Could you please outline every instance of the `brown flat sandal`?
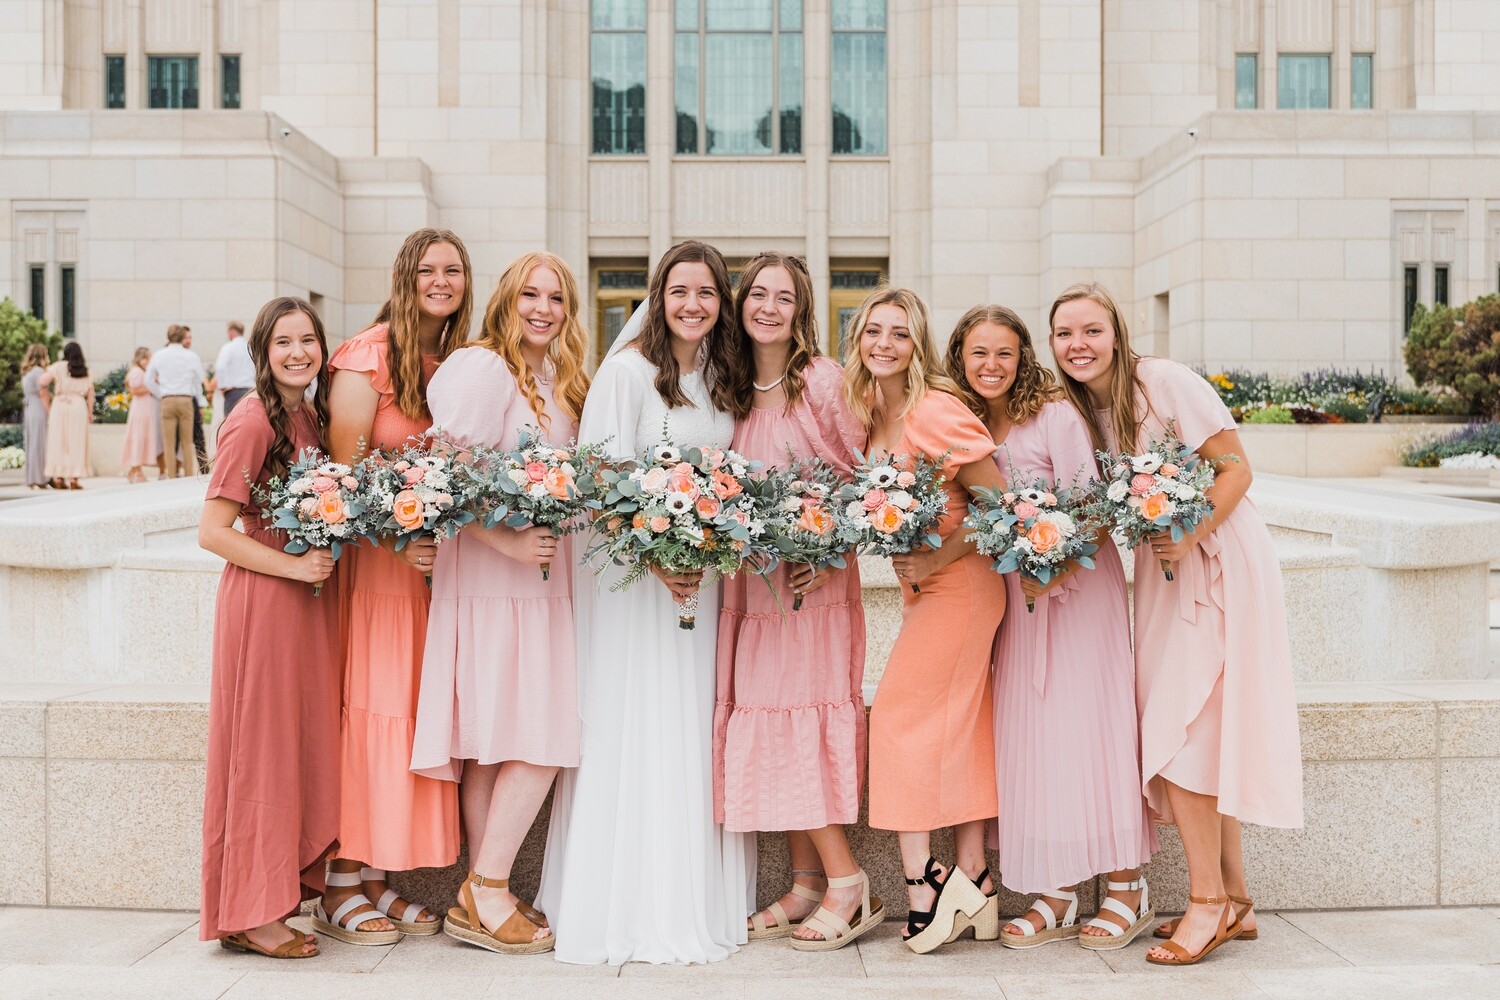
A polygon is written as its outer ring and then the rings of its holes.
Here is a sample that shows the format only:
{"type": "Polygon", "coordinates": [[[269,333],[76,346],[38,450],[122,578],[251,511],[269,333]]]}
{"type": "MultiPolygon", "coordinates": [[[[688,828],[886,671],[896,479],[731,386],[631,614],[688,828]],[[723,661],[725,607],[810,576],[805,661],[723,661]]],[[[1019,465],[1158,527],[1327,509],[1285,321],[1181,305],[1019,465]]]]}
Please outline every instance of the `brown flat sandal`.
{"type": "Polygon", "coordinates": [[[1235,911],[1229,897],[1204,897],[1190,896],[1190,901],[1202,905],[1223,905],[1218,931],[1208,944],[1195,955],[1173,941],[1169,940],[1156,946],[1172,954],[1173,959],[1159,959],[1147,954],[1146,959],[1148,963],[1166,966],[1184,966],[1196,964],[1204,959],[1219,946],[1239,936],[1241,930],[1238,919],[1230,920],[1235,911]]]}
{"type": "Polygon", "coordinates": [[[443,932],[453,938],[500,954],[527,955],[551,951],[555,945],[555,937],[551,934],[540,940],[533,939],[536,931],[547,927],[545,916],[526,903],[518,902],[516,909],[497,930],[491,931],[481,922],[471,887],[507,888],[510,880],[487,878],[471,870],[460,889],[460,906],[450,909],[443,923],[443,932]]]}
{"type": "Polygon", "coordinates": [[[227,950],[261,955],[273,959],[299,959],[315,957],[320,954],[320,949],[314,944],[312,952],[302,952],[300,949],[309,943],[304,935],[293,930],[295,936],[273,950],[269,950],[253,942],[246,933],[240,932],[228,935],[220,939],[220,946],[227,950]]]}
{"type": "MultiPolygon", "coordinates": [[[[1242,923],[1245,916],[1254,905],[1253,900],[1249,898],[1228,894],[1228,898],[1235,904],[1236,923],[1242,923]]],[[[1169,940],[1175,933],[1180,918],[1175,918],[1155,928],[1153,936],[1158,939],[1169,940]]],[[[1235,940],[1252,941],[1258,940],[1258,927],[1254,929],[1245,929],[1237,936],[1235,940]]]]}

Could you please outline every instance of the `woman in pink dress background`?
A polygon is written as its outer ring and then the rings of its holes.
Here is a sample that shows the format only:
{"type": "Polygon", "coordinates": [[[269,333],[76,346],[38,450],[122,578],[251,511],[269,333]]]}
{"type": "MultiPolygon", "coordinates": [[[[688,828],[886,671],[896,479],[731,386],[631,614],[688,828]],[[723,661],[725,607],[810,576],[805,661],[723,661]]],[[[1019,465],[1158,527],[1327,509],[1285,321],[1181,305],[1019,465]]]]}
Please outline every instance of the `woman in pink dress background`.
{"type": "MultiPolygon", "coordinates": [[[[508,889],[511,866],[560,768],[578,766],[580,741],[573,608],[574,545],[542,526],[520,529],[472,524],[440,549],[434,579],[412,763],[415,772],[450,782],[459,781],[472,867],[444,927],[449,936],[500,953],[527,954],[552,949],[554,939],[544,917],[508,889]],[[550,578],[544,580],[539,565],[551,562],[550,578]]],[[[575,278],[559,257],[528,252],[506,268],[486,309],[479,341],[449,356],[432,380],[433,420],[461,447],[515,448],[524,426],[536,427],[544,440],[561,447],[574,440],[587,387],[587,335],[578,318],[580,299],[575,278]]]]}
{"type": "Polygon", "coordinates": [[[145,384],[145,369],[152,353],[147,347],[138,347],[126,372],[125,380],[126,390],[130,393],[129,410],[126,423],[120,464],[127,472],[127,480],[131,483],[142,483],[146,481],[144,466],[156,464],[162,460],[161,429],[158,403],[145,384]]]}
{"type": "MultiPolygon", "coordinates": [[[[846,569],[781,565],[766,580],[744,572],[724,581],[718,638],[717,695],[714,730],[715,821],[736,832],[787,831],[794,887],[769,908],[752,916],[748,933],[751,940],[793,935],[795,948],[842,947],[884,918],[879,900],[869,903],[867,879],[851,855],[844,827],[857,821],[865,758],[865,720],[862,684],[865,655],[865,626],[858,567],[852,556],[846,569]],[[798,593],[805,597],[802,609],[785,613],[798,593]]],[[[793,459],[821,459],[846,476],[863,433],[843,399],[843,369],[819,353],[812,285],[803,260],[780,253],[762,253],[743,270],[733,308],[740,321],[736,349],[752,362],[734,371],[737,403],[734,450],[769,467],[785,467],[793,459]]]]}
{"type": "Polygon", "coordinates": [[[39,380],[39,384],[50,389],[51,395],[46,442],[45,475],[55,483],[66,482],[68,489],[81,489],[79,480],[92,474],[89,452],[89,426],[93,421],[94,394],[92,377],[86,364],[81,346],[71,339],[63,346],[62,359],[48,367],[39,380]]]}
{"type": "MultiPolygon", "coordinates": [[[[391,933],[436,934],[442,927],[437,915],[387,889],[386,871],[451,865],[459,853],[460,823],[454,785],[409,772],[430,593],[424,579],[434,565],[437,544],[425,537],[394,551],[394,545],[350,547],[341,574],[346,607],[342,744],[343,777],[338,857],[330,862],[329,888],[317,926],[326,933],[355,945],[388,942],[391,933]]],[[[393,266],[391,295],[371,327],[342,344],[333,356],[329,445],[338,461],[349,461],[374,449],[400,447],[430,427],[427,385],[442,360],[468,339],[472,302],[470,261],[461,240],[448,230],[421,229],[406,237],[393,266]]]]}
{"type": "Polygon", "coordinates": [[[1212,516],[1177,543],[1166,533],[1135,550],[1135,654],[1144,790],[1153,813],[1178,826],[1188,861],[1191,903],[1182,919],[1164,928],[1171,940],[1147,953],[1149,962],[1171,965],[1192,964],[1229,938],[1257,933],[1241,850],[1241,822],[1296,829],[1303,823],[1300,745],[1281,574],[1272,538],[1247,495],[1252,475],[1230,413],[1206,381],[1186,367],[1165,359],[1136,356],[1117,305],[1102,285],[1087,282],[1066,288],[1050,310],[1051,346],[1063,375],[1063,388],[1087,425],[1095,448],[1136,451],[1153,438],[1175,437],[1216,466],[1212,516]],[[1163,560],[1173,564],[1174,581],[1168,581],[1158,565],[1163,560]]]}
{"type": "MultiPolygon", "coordinates": [[[[1008,948],[1028,948],[1075,936],[1087,948],[1113,950],[1127,946],[1154,916],[1139,868],[1157,847],[1140,783],[1134,673],[1123,567],[1112,539],[1104,537],[1090,571],[1070,562],[1046,587],[1005,573],[1008,607],[1018,610],[1028,597],[1035,600],[1035,613],[1011,613],[1002,622],[994,657],[996,768],[999,787],[997,838],[1001,882],[1020,894],[1042,893],[1028,914],[1008,923],[1000,940],[1008,948]],[[1077,922],[1077,883],[1108,872],[1108,896],[1097,917],[1081,929],[1077,922]]],[[[1088,429],[1036,355],[1027,326],[1011,309],[993,305],[974,307],[960,319],[949,340],[946,369],[997,441],[995,461],[1011,486],[1036,476],[1069,487],[1098,479],[1088,429]]]]}
{"type": "Polygon", "coordinates": [[[284,552],[286,532],[268,527],[250,496],[248,479],[262,486],[273,476],[283,476],[302,449],[321,447],[328,402],[325,336],[318,316],[304,300],[282,297],[265,304],[254,322],[248,345],[256,370],[256,393],[238,406],[219,432],[216,462],[200,518],[199,545],[225,559],[215,607],[202,851],[200,940],[218,940],[228,949],[293,960],[318,954],[315,938],[292,930],[284,921],[323,890],[323,863],[338,835],[338,603],[328,595],[314,597],[314,586],[329,578],[335,566],[328,549],[311,549],[297,556],[284,552]],[[304,395],[316,379],[318,388],[309,400],[304,395]]]}

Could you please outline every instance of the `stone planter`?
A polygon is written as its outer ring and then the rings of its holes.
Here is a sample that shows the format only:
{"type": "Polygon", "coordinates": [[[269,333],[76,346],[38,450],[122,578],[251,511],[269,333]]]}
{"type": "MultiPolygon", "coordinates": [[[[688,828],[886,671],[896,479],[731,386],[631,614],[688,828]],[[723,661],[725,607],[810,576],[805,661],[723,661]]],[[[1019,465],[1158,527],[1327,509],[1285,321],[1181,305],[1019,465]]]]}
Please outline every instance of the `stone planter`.
{"type": "Polygon", "coordinates": [[[1382,424],[1307,425],[1238,425],[1238,432],[1248,460],[1254,472],[1301,477],[1367,477],[1380,475],[1383,468],[1400,464],[1400,450],[1408,442],[1428,432],[1425,425],[1382,424]]]}
{"type": "MultiPolygon", "coordinates": [[[[123,477],[127,470],[121,468],[120,462],[126,424],[106,424],[95,422],[89,428],[90,461],[94,475],[102,477],[123,477]]],[[[207,425],[205,431],[208,452],[211,458],[215,453],[217,425],[207,425]]]]}

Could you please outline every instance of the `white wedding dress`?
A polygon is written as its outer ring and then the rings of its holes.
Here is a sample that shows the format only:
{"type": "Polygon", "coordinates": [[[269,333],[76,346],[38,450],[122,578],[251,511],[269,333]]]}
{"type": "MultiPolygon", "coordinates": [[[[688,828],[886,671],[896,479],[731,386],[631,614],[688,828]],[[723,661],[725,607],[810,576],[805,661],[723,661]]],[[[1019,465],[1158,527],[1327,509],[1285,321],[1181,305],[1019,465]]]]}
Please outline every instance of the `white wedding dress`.
{"type": "MultiPolygon", "coordinates": [[[[621,592],[609,591],[625,570],[611,565],[597,576],[585,570],[574,575],[582,743],[580,767],[561,771],[556,789],[538,903],[555,930],[557,960],[580,964],[720,962],[746,941],[746,916],[754,906],[755,835],[727,833],[713,821],[711,758],[719,588],[715,583],[701,590],[695,630],[678,628],[678,607],[654,575],[621,592]]],[[[683,375],[681,385],[695,406],[668,409],[653,386],[656,368],[635,350],[618,350],[599,367],[582,414],[579,442],[609,441],[607,449],[615,458],[631,458],[668,436],[676,445],[729,447],[733,431],[733,417],[713,409],[701,375],[683,375]]]]}

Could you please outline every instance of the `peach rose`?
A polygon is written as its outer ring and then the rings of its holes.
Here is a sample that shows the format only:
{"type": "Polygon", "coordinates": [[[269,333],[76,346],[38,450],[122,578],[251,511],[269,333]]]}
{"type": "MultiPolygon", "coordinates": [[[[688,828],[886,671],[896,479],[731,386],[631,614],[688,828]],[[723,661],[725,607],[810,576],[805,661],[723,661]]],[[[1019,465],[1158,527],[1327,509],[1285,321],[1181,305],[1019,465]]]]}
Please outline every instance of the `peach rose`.
{"type": "Polygon", "coordinates": [[[1172,478],[1176,477],[1180,470],[1176,464],[1170,463],[1164,463],[1158,471],[1163,477],[1172,478]]]}
{"type": "Polygon", "coordinates": [[[713,489],[716,496],[722,500],[727,500],[742,493],[742,489],[737,479],[729,474],[717,470],[712,473],[713,489]]]}
{"type": "Polygon", "coordinates": [[[551,469],[546,474],[543,480],[544,487],[552,496],[562,499],[567,499],[573,484],[573,479],[560,469],[551,469]]]}
{"type": "Polygon", "coordinates": [[[904,470],[898,473],[896,481],[896,485],[907,490],[916,483],[916,475],[909,470],[904,470]]]}
{"type": "Polygon", "coordinates": [[[820,507],[813,507],[805,508],[796,523],[799,528],[812,534],[820,536],[828,534],[834,526],[834,519],[827,511],[820,507]]]}
{"type": "Polygon", "coordinates": [[[1170,514],[1174,508],[1169,497],[1163,491],[1145,496],[1141,506],[1141,513],[1147,519],[1153,521],[1164,515],[1170,514]]]}
{"type": "Polygon", "coordinates": [[[357,489],[359,484],[357,479],[352,476],[344,476],[341,481],[342,486],[346,489],[351,490],[357,489]]]}
{"type": "Polygon", "coordinates": [[[1133,476],[1131,480],[1130,492],[1138,496],[1146,496],[1156,488],[1155,477],[1149,474],[1141,473],[1133,476]]]}
{"type": "Polygon", "coordinates": [[[408,486],[414,485],[422,481],[426,471],[418,466],[413,468],[408,468],[403,474],[403,481],[408,486]]]}
{"type": "Polygon", "coordinates": [[[729,515],[731,520],[741,527],[749,527],[751,522],[750,515],[741,510],[733,510],[729,515]]]}
{"type": "Polygon", "coordinates": [[[875,511],[883,506],[887,505],[888,498],[886,492],[882,489],[876,488],[865,494],[862,500],[862,505],[866,511],[875,511]]]}
{"type": "Polygon", "coordinates": [[[394,497],[392,512],[398,525],[402,528],[409,531],[421,527],[425,521],[422,502],[412,490],[403,490],[394,497]]]}
{"type": "Polygon", "coordinates": [[[1022,522],[1036,516],[1040,513],[1040,509],[1036,506],[1030,503],[1024,501],[1014,505],[1013,512],[1022,522]]]}
{"type": "Polygon", "coordinates": [[[308,496],[300,501],[300,511],[304,518],[309,518],[317,515],[319,501],[317,496],[308,496]]]}
{"type": "Polygon", "coordinates": [[[312,486],[314,491],[319,494],[323,494],[331,492],[337,489],[337,482],[330,477],[324,476],[315,476],[312,481],[312,486]]]}
{"type": "Polygon", "coordinates": [[[327,524],[341,524],[347,519],[347,511],[344,501],[335,493],[329,493],[320,493],[317,498],[318,502],[317,513],[319,518],[327,524]]]}
{"type": "Polygon", "coordinates": [[[1035,551],[1041,554],[1047,553],[1061,541],[1061,534],[1057,526],[1049,521],[1040,521],[1029,529],[1026,536],[1030,541],[1035,551]]]}
{"type": "Polygon", "coordinates": [[[713,496],[701,496],[697,499],[695,507],[699,516],[705,518],[714,518],[722,511],[722,503],[713,496]]]}
{"type": "Polygon", "coordinates": [[[656,516],[649,519],[649,529],[654,533],[659,534],[667,531],[671,524],[670,518],[662,516],[656,516]]]}
{"type": "Polygon", "coordinates": [[[673,476],[680,477],[682,476],[691,477],[696,470],[691,464],[684,461],[677,463],[669,470],[673,476]]]}
{"type": "Polygon", "coordinates": [[[525,469],[528,480],[532,482],[543,482],[548,470],[546,464],[539,461],[534,461],[526,464],[525,469]]]}
{"type": "Polygon", "coordinates": [[[696,481],[690,476],[674,476],[668,481],[668,493],[684,493],[695,500],[700,494],[696,481]]]}
{"type": "Polygon", "coordinates": [[[402,460],[395,463],[392,467],[397,473],[404,473],[411,467],[409,462],[402,460]]]}
{"type": "Polygon", "coordinates": [[[893,505],[887,504],[870,514],[869,519],[873,527],[878,531],[884,534],[890,534],[894,532],[901,526],[905,519],[901,511],[893,505]]]}

